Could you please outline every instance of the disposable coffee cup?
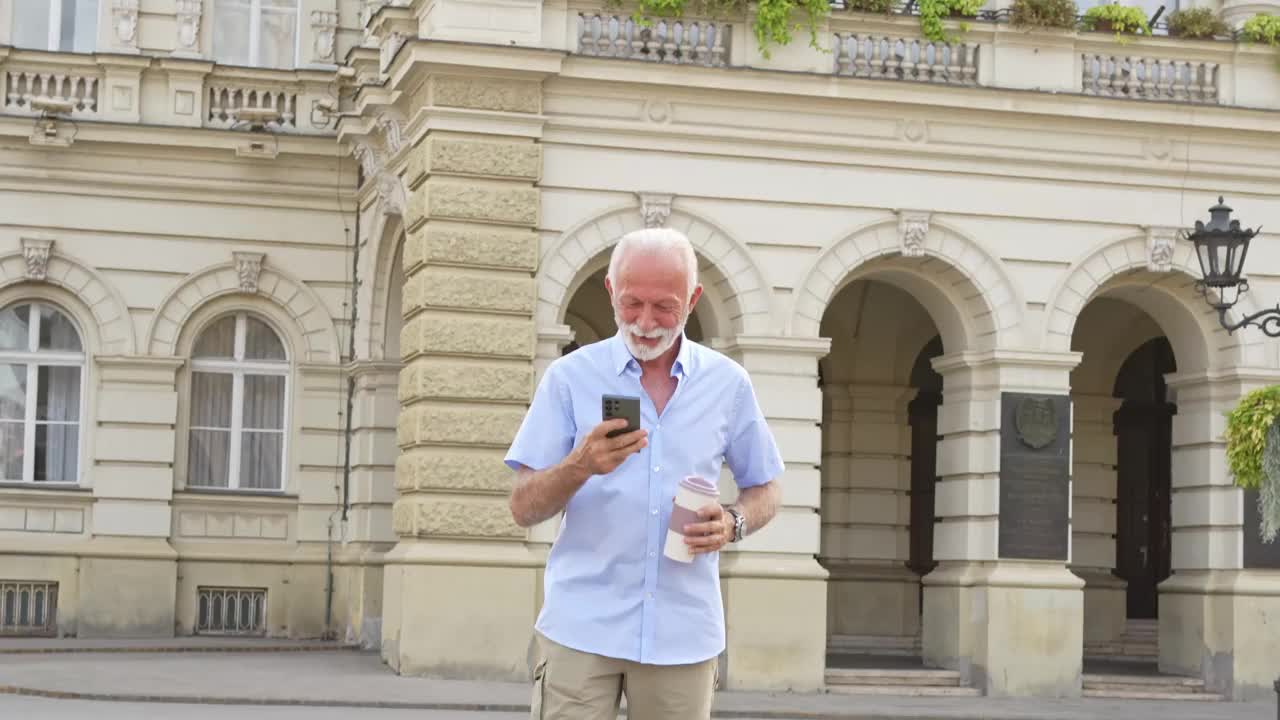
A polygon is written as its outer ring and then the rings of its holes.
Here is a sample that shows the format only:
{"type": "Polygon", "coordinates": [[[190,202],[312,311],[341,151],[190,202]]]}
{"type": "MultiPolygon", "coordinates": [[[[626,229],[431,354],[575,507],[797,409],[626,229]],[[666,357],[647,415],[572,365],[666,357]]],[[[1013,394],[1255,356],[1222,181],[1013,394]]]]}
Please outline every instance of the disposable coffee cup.
{"type": "Polygon", "coordinates": [[[699,509],[718,500],[719,494],[717,486],[708,479],[698,476],[689,476],[680,481],[673,503],[664,549],[664,556],[679,562],[688,563],[693,561],[693,556],[684,540],[683,527],[700,521],[697,514],[699,509]]]}

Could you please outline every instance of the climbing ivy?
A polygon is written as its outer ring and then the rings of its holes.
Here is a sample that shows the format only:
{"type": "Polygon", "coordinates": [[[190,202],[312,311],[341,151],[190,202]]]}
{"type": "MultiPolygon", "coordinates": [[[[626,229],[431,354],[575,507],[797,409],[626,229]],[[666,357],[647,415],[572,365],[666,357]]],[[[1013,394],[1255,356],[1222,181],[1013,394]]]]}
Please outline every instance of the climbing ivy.
{"type": "MultiPolygon", "coordinates": [[[[814,49],[825,50],[819,43],[818,26],[830,13],[830,0],[757,0],[752,29],[763,56],[767,58],[771,56],[770,45],[787,45],[793,40],[792,30],[808,30],[810,37],[810,44],[814,49]]],[[[679,18],[690,12],[712,18],[745,12],[748,0],[636,0],[635,18],[639,23],[646,16],[679,18]]],[[[607,0],[607,6],[616,8],[623,4],[623,0],[607,0]]]]}

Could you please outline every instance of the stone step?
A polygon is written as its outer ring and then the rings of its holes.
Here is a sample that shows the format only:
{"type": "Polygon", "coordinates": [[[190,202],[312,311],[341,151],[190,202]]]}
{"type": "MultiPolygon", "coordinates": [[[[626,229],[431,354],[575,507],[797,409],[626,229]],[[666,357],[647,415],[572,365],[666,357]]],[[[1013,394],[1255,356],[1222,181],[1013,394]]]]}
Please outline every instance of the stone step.
{"type": "Polygon", "coordinates": [[[1081,676],[1085,687],[1096,684],[1121,685],[1135,685],[1147,687],[1178,687],[1203,689],[1204,685],[1203,680],[1197,678],[1166,675],[1137,675],[1114,673],[1086,673],[1081,676]]]}
{"type": "Polygon", "coordinates": [[[852,648],[918,648],[922,645],[920,636],[886,636],[864,635],[833,635],[829,643],[829,647],[852,648]]]}
{"type": "Polygon", "coordinates": [[[1175,692],[1162,692],[1158,690],[1128,689],[1108,690],[1085,688],[1082,693],[1083,697],[1105,699],[1155,700],[1172,701],[1224,701],[1223,695],[1204,692],[1181,693],[1175,692]]]}
{"type": "Polygon", "coordinates": [[[979,697],[980,693],[976,688],[962,687],[918,686],[880,686],[858,685],[836,685],[826,687],[827,692],[837,694],[860,695],[878,695],[920,697],[979,697]]]}
{"type": "Polygon", "coordinates": [[[826,684],[830,686],[905,686],[928,687],[960,687],[960,675],[957,671],[925,669],[871,669],[849,668],[828,668],[825,676],[826,684]]]}
{"type": "Polygon", "coordinates": [[[1203,681],[1197,678],[1173,676],[1148,676],[1117,674],[1084,674],[1082,680],[1084,697],[1118,699],[1210,701],[1223,700],[1222,695],[1206,692],[1203,681]]]}

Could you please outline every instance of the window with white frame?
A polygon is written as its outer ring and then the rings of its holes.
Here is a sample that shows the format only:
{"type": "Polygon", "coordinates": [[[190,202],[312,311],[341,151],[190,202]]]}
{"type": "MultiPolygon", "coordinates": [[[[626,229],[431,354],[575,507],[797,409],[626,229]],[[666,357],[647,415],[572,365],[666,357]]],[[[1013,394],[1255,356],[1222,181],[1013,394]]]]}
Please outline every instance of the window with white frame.
{"type": "Polygon", "coordinates": [[[95,52],[99,0],[12,0],[12,44],[16,47],[51,51],[88,53],[95,52]]]}
{"type": "Polygon", "coordinates": [[[79,479],[80,430],[85,361],[81,337],[73,322],[62,312],[51,305],[40,302],[25,302],[0,310],[0,481],[16,482],[76,483],[79,479]]]}
{"type": "Polygon", "coordinates": [[[216,0],[214,8],[213,39],[214,58],[217,63],[239,66],[290,69],[296,66],[300,16],[298,0],[216,0]]]}
{"type": "Polygon", "coordinates": [[[283,486],[288,370],[287,356],[281,339],[268,324],[244,312],[221,318],[203,330],[195,344],[191,360],[190,419],[186,484],[190,487],[259,490],[282,490],[283,486]]]}

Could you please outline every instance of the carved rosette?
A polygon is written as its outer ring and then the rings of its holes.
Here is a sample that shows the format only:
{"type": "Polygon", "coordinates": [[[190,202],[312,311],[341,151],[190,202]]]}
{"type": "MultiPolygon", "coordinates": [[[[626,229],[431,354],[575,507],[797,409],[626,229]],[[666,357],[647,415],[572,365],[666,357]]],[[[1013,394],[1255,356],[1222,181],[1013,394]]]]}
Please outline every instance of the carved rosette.
{"type": "Polygon", "coordinates": [[[901,253],[907,257],[920,257],[924,255],[924,244],[929,231],[930,214],[926,212],[910,211],[900,211],[899,216],[899,234],[901,253]]]}
{"type": "Polygon", "coordinates": [[[640,210],[645,226],[649,228],[665,227],[671,212],[672,195],[666,194],[640,193],[640,210]]]}
{"type": "Polygon", "coordinates": [[[264,257],[263,253],[235,252],[233,257],[238,278],[240,290],[245,293],[256,294],[259,289],[259,281],[264,257]]]}
{"type": "Polygon", "coordinates": [[[203,11],[203,0],[177,0],[176,16],[177,20],[177,46],[175,53],[198,54],[199,50],[200,24],[203,11]]]}
{"type": "Polygon", "coordinates": [[[125,48],[136,49],[136,45],[139,5],[139,0],[115,0],[112,9],[112,25],[117,43],[125,48]]]}
{"type": "Polygon", "coordinates": [[[34,281],[43,281],[47,279],[48,264],[54,240],[49,239],[29,238],[22,238],[21,245],[26,267],[26,279],[34,281]]]}
{"type": "Polygon", "coordinates": [[[1173,260],[1176,242],[1179,232],[1178,228],[1164,227],[1147,227],[1148,238],[1147,245],[1147,264],[1150,271],[1163,273],[1172,271],[1173,260]]]}
{"type": "Polygon", "coordinates": [[[311,23],[314,38],[313,49],[313,61],[324,63],[332,62],[334,58],[336,29],[338,24],[338,13],[330,11],[316,10],[311,13],[311,23]]]}

